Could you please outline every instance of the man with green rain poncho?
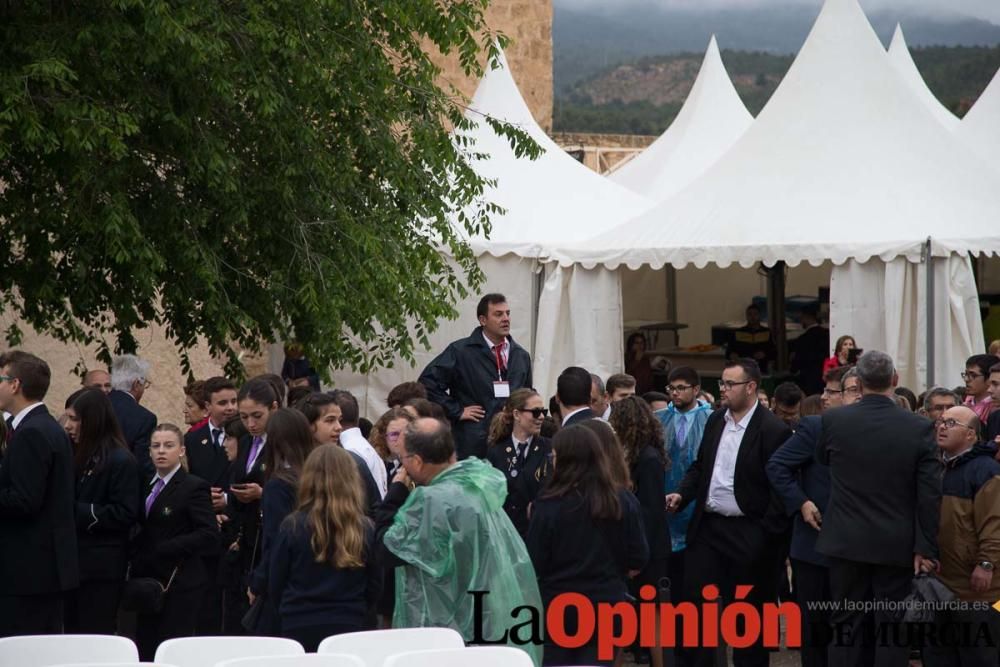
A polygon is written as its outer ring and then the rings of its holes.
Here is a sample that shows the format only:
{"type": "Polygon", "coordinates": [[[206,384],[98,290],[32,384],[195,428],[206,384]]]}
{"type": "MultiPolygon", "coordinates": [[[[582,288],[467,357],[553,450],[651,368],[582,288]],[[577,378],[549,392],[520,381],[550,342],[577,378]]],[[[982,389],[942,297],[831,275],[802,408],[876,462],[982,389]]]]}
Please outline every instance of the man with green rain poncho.
{"type": "Polygon", "coordinates": [[[390,485],[376,521],[387,567],[396,567],[393,627],[450,627],[461,633],[466,642],[506,643],[526,650],[537,666],[541,663],[542,645],[529,641],[533,636],[540,639],[543,609],[534,569],[523,542],[502,507],[508,490],[504,475],[487,462],[474,458],[456,462],[454,443],[448,424],[425,417],[408,426],[397,448],[403,467],[390,485]],[[482,591],[486,593],[473,595],[469,591],[482,591]]]}

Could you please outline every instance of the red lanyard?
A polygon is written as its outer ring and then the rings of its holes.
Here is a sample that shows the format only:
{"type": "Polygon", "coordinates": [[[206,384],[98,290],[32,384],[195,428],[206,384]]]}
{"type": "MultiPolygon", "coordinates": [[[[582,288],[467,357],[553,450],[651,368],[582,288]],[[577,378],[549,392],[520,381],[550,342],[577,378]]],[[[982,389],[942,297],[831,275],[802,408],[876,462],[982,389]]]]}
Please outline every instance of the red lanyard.
{"type": "Polygon", "coordinates": [[[500,343],[495,345],[494,349],[496,356],[497,367],[498,373],[498,377],[502,382],[503,378],[503,372],[506,368],[506,364],[503,363],[502,350],[501,348],[507,344],[505,340],[500,343]]]}

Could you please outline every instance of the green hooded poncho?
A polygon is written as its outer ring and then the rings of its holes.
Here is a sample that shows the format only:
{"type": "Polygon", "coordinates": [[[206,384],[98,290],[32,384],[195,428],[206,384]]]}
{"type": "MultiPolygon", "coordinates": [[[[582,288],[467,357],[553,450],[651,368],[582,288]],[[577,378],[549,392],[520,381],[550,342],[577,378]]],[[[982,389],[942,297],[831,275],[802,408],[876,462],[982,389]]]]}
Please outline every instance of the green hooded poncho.
{"type": "MultiPolygon", "coordinates": [[[[474,635],[473,597],[468,590],[490,591],[482,600],[482,638],[498,639],[513,625],[524,622],[529,617],[523,611],[514,619],[511,612],[521,605],[534,606],[542,618],[543,610],[534,569],[522,540],[503,509],[508,487],[504,475],[488,463],[476,458],[461,461],[437,475],[429,485],[416,488],[400,509],[384,537],[384,546],[407,564],[396,569],[394,627],[452,627],[469,642],[474,635]]],[[[541,663],[542,646],[529,644],[518,647],[527,651],[537,666],[541,663]]]]}

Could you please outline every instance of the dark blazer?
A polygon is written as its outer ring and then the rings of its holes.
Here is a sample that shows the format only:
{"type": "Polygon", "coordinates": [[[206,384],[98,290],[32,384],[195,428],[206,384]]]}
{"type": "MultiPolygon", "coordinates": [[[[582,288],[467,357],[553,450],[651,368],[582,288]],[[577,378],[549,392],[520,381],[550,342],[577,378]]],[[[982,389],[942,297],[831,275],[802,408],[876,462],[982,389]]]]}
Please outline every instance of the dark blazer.
{"type": "Polygon", "coordinates": [[[562,426],[563,427],[569,426],[591,419],[597,418],[601,415],[597,415],[594,411],[589,408],[584,409],[571,415],[568,419],[562,426]]]}
{"type": "MultiPolygon", "coordinates": [[[[228,497],[229,515],[232,520],[238,521],[242,556],[244,569],[254,567],[259,560],[261,546],[259,536],[261,524],[260,509],[260,500],[241,504],[231,492],[228,497]]],[[[229,485],[245,483],[257,483],[263,488],[266,482],[265,475],[265,452],[262,448],[249,472],[245,471],[253,438],[248,435],[239,442],[237,458],[231,463],[229,485]]]]}
{"type": "Polygon", "coordinates": [[[665,469],[655,449],[656,445],[651,444],[642,448],[631,468],[631,475],[635,495],[641,507],[643,523],[651,560],[668,558],[672,551],[664,494],[664,479],[665,469]]]}
{"type": "Polygon", "coordinates": [[[112,390],[108,396],[119,423],[127,445],[137,460],[142,481],[150,481],[155,474],[155,470],[149,452],[151,435],[157,424],[157,419],[156,415],[141,405],[127,392],[112,390]]]}
{"type": "Polygon", "coordinates": [[[1000,437],[1000,410],[997,410],[989,415],[986,426],[984,439],[986,442],[995,443],[997,437],[1000,437]]]}
{"type": "Polygon", "coordinates": [[[504,508],[518,532],[524,537],[528,527],[528,507],[535,499],[551,472],[551,440],[539,435],[532,438],[527,455],[523,462],[517,461],[515,448],[512,440],[508,438],[501,442],[491,445],[487,453],[487,458],[493,466],[504,473],[507,480],[508,494],[504,504],[504,508]]]}
{"type": "Polygon", "coordinates": [[[76,522],[79,546],[80,576],[82,581],[123,579],[126,568],[128,542],[132,530],[139,521],[141,505],[137,464],[132,454],[123,448],[111,450],[106,461],[89,466],[76,480],[76,522]]]}
{"type": "Polygon", "coordinates": [[[791,345],[794,356],[790,369],[799,376],[798,384],[807,395],[822,392],[824,387],[823,376],[823,365],[829,354],[830,340],[829,330],[818,325],[809,328],[793,341],[791,345]]]}
{"type": "MultiPolygon", "coordinates": [[[[131,575],[135,577],[153,577],[164,583],[168,581],[174,568],[178,568],[172,587],[178,590],[190,589],[206,585],[210,581],[202,557],[214,555],[218,544],[218,528],[211,502],[209,484],[179,468],[154,501],[147,518],[144,508],[140,513],[142,528],[132,544],[132,564],[131,575]]],[[[149,486],[142,495],[143,503],[153,487],[149,486]]]]}
{"type": "Polygon", "coordinates": [[[259,561],[251,574],[250,583],[250,588],[255,594],[259,595],[267,591],[267,577],[269,569],[269,555],[277,539],[280,527],[285,518],[294,513],[296,506],[297,487],[286,481],[274,477],[265,484],[261,501],[261,547],[259,561]]]}
{"type": "Polygon", "coordinates": [[[879,395],[867,395],[853,405],[831,410],[822,415],[822,433],[815,457],[830,466],[831,492],[816,550],[828,556],[859,562],[904,567],[911,567],[915,553],[936,559],[938,553],[937,539],[941,493],[941,470],[932,422],[901,408],[890,398],[879,395]]]}
{"type": "MultiPolygon", "coordinates": [[[[740,445],[735,466],[734,491],[737,503],[744,515],[758,522],[767,533],[778,535],[785,532],[790,523],[785,516],[780,500],[771,488],[765,469],[767,462],[774,453],[791,435],[791,431],[786,424],[759,403],[749,422],[740,445]]],[[[688,530],[688,543],[694,543],[703,516],[719,444],[725,427],[726,408],[714,412],[707,420],[698,454],[679,485],[678,492],[682,497],[682,508],[692,501],[697,502],[688,530]]]]}
{"type": "Polygon", "coordinates": [[[828,559],[814,549],[819,533],[801,518],[801,506],[810,499],[820,511],[821,515],[825,515],[830,495],[830,472],[827,466],[816,461],[815,456],[821,433],[822,425],[820,416],[808,416],[800,420],[793,435],[772,455],[766,469],[772,486],[781,499],[789,516],[793,516],[793,533],[790,552],[792,558],[824,567],[829,565],[828,559]]]}
{"type": "Polygon", "coordinates": [[[64,431],[43,406],[37,406],[26,415],[13,433],[0,467],[0,573],[0,596],[51,594],[76,588],[79,583],[77,534],[74,518],[74,474],[71,445],[64,431]]]}
{"type": "Polygon", "coordinates": [[[227,490],[230,473],[230,463],[221,444],[217,446],[213,441],[209,421],[200,428],[185,434],[184,439],[188,469],[190,473],[203,479],[213,487],[216,487],[227,490]]]}
{"type": "MultiPolygon", "coordinates": [[[[474,456],[485,458],[487,450],[487,432],[493,416],[502,409],[506,399],[494,397],[494,383],[498,380],[497,361],[485,339],[481,327],[477,327],[469,337],[453,342],[424,369],[418,380],[426,387],[429,400],[441,405],[452,424],[458,459],[474,456]],[[463,409],[471,405],[482,406],[486,414],[479,422],[460,421],[463,409]]],[[[508,335],[509,351],[507,369],[502,378],[509,383],[510,391],[532,387],[532,372],[530,355],[508,335]]]]}

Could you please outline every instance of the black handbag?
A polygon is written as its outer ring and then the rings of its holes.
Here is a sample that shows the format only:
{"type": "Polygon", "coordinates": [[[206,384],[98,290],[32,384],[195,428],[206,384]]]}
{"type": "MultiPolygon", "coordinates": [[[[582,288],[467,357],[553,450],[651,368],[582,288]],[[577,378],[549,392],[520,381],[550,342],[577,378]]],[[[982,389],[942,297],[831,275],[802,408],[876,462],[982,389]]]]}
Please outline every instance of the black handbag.
{"type": "Polygon", "coordinates": [[[174,567],[166,586],[157,579],[152,577],[128,577],[122,592],[121,606],[124,610],[142,614],[155,614],[162,611],[166,594],[169,590],[177,573],[178,567],[174,567]]]}

